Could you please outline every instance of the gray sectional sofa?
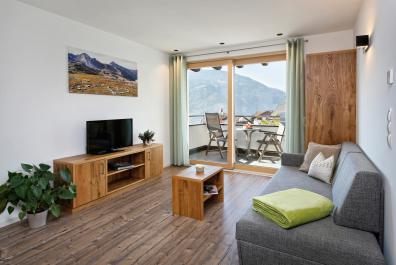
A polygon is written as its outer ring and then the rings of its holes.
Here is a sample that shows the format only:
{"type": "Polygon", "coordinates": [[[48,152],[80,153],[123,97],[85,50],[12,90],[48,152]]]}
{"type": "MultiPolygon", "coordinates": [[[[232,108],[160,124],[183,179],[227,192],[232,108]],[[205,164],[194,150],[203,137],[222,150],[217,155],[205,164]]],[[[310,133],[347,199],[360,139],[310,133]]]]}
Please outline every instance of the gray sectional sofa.
{"type": "Polygon", "coordinates": [[[282,167],[273,177],[261,194],[266,194],[295,187],[315,192],[329,198],[334,202],[335,206],[332,216],[288,230],[282,228],[249,209],[237,223],[236,231],[239,259],[240,265],[279,265],[325,264],[330,265],[384,265],[385,263],[381,249],[383,237],[383,196],[382,177],[380,173],[358,146],[352,143],[343,143],[335,171],[333,184],[330,185],[310,177],[305,173],[298,170],[304,159],[304,154],[282,154],[282,167]]]}

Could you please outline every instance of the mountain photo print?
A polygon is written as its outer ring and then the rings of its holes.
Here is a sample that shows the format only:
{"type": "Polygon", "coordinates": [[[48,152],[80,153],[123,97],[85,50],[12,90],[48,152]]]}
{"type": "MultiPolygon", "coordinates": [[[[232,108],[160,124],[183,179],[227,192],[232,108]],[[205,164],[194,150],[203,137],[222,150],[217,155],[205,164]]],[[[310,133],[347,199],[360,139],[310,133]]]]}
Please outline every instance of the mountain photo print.
{"type": "Polygon", "coordinates": [[[72,48],[68,48],[68,57],[69,91],[71,93],[104,95],[123,96],[138,97],[138,80],[137,65],[136,63],[108,56],[72,48]]]}

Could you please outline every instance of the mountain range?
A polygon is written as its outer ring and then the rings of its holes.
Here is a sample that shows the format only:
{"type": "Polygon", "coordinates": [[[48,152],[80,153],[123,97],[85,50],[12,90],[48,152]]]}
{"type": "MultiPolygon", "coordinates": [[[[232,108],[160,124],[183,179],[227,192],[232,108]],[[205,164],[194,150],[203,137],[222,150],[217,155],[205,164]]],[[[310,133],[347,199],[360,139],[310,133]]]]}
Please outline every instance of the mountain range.
{"type": "Polygon", "coordinates": [[[121,77],[127,80],[132,81],[137,81],[137,70],[129,69],[118,64],[114,62],[114,61],[108,64],[100,62],[99,60],[88,55],[87,53],[75,54],[68,52],[69,72],[72,73],[83,73],[97,75],[108,75],[116,77],[121,77]]]}
{"type": "MultiPolygon", "coordinates": [[[[189,111],[190,115],[198,115],[207,112],[218,112],[222,109],[227,113],[227,72],[223,71],[209,70],[202,70],[198,72],[189,72],[188,78],[189,86],[189,111]]],[[[263,112],[269,110],[274,110],[277,106],[285,103],[286,95],[284,91],[274,88],[269,87],[257,81],[245,76],[234,74],[235,99],[235,111],[236,115],[252,115],[257,112],[263,112]]]]}

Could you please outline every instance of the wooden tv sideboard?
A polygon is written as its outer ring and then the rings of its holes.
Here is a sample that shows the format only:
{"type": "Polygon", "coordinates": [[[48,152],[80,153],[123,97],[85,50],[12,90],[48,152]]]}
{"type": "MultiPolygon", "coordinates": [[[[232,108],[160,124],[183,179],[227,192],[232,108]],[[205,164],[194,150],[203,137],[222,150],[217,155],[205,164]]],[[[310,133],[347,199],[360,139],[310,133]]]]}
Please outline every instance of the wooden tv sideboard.
{"type": "Polygon", "coordinates": [[[93,155],[85,154],[53,160],[55,173],[64,168],[68,168],[71,173],[73,183],[77,186],[77,197],[67,205],[72,211],[84,208],[99,200],[110,197],[110,195],[126,191],[151,178],[159,176],[163,171],[163,144],[153,144],[146,146],[140,144],[125,148],[121,151],[100,155],[93,155]],[[111,170],[108,165],[112,162],[130,162],[133,166],[133,168],[117,170],[111,170]]]}

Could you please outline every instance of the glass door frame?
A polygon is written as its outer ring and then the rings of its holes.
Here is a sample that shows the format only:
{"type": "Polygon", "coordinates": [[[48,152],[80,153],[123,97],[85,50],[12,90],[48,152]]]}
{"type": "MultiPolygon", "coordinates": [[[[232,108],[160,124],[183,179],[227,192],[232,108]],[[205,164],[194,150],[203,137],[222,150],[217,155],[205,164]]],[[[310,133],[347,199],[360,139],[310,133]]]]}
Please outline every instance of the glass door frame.
{"type": "Polygon", "coordinates": [[[232,60],[212,60],[210,61],[191,62],[187,64],[187,69],[195,69],[207,67],[227,66],[227,117],[228,121],[227,126],[227,162],[225,163],[216,162],[204,160],[190,160],[190,164],[204,164],[218,166],[223,167],[227,169],[233,169],[234,161],[235,160],[234,153],[234,146],[233,142],[234,134],[233,126],[234,122],[234,109],[233,111],[234,105],[233,94],[234,68],[232,60]]]}
{"type": "Polygon", "coordinates": [[[259,172],[273,174],[278,170],[276,168],[257,166],[238,164],[235,163],[235,143],[234,139],[235,131],[234,86],[234,74],[235,66],[240,65],[253,64],[266,62],[281,61],[287,60],[285,51],[280,51],[278,52],[241,56],[223,58],[221,59],[211,60],[191,61],[187,63],[187,69],[195,69],[207,67],[227,66],[227,72],[228,76],[227,81],[227,120],[228,118],[227,129],[228,134],[227,143],[227,162],[225,163],[214,162],[205,160],[190,160],[190,164],[204,164],[218,166],[228,169],[235,169],[259,172]]]}

